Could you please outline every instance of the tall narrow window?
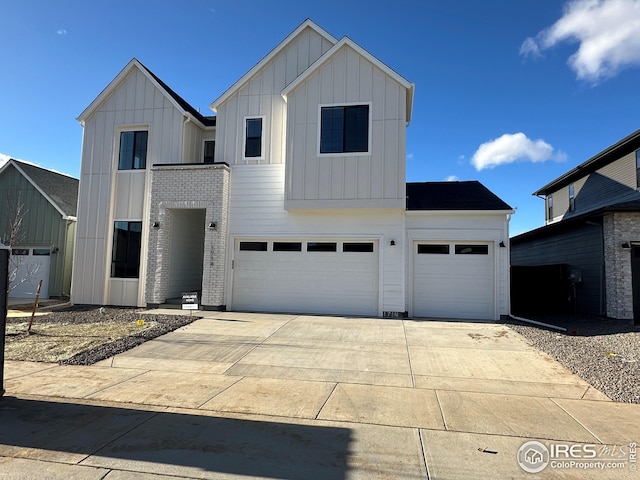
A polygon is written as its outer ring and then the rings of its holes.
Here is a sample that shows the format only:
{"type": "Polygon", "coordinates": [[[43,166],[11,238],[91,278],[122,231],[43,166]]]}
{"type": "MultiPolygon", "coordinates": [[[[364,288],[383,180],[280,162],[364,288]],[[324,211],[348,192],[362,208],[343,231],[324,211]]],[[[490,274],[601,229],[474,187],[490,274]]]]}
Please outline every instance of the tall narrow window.
{"type": "Polygon", "coordinates": [[[244,158],[251,158],[262,157],[262,146],[263,124],[263,119],[259,117],[257,118],[247,118],[245,126],[245,145],[244,158]]]}
{"type": "Polygon", "coordinates": [[[141,238],[142,222],[116,221],[114,225],[111,276],[115,278],[138,278],[139,274],[141,243],[141,238]]]}
{"type": "Polygon", "coordinates": [[[204,141],[203,163],[208,164],[213,164],[214,162],[215,145],[215,141],[204,141]]]}
{"type": "Polygon", "coordinates": [[[569,185],[569,211],[571,212],[575,211],[575,192],[574,185],[573,183],[569,185]]]}
{"type": "Polygon", "coordinates": [[[120,139],[119,159],[118,170],[146,169],[148,131],[127,131],[121,132],[120,139]]]}
{"type": "Polygon", "coordinates": [[[320,129],[320,154],[337,153],[345,153],[368,152],[369,148],[369,105],[352,105],[350,106],[333,106],[321,108],[320,129]]]}
{"type": "Polygon", "coordinates": [[[553,218],[553,196],[548,194],[547,199],[547,218],[550,222],[553,218]]]}
{"type": "Polygon", "coordinates": [[[636,173],[637,187],[640,188],[640,150],[636,150],[635,154],[636,162],[636,173]]]}

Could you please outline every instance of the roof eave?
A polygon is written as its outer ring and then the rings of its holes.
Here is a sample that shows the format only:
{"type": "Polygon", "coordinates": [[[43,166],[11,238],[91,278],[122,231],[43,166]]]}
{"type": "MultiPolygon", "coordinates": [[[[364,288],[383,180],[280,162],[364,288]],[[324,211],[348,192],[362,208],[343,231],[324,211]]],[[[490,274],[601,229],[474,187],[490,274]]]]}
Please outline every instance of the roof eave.
{"type": "Polygon", "coordinates": [[[59,213],[64,219],[67,215],[53,199],[22,169],[14,159],[10,159],[7,165],[10,163],[18,170],[20,174],[24,176],[31,185],[52,205],[59,213]]]}

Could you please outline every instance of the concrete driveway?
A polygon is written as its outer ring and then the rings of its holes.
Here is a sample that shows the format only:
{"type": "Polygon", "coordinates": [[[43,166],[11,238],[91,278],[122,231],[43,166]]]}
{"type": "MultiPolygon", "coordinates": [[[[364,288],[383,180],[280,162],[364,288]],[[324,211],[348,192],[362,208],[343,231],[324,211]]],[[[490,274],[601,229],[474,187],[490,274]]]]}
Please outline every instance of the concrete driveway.
{"type": "Polygon", "coordinates": [[[207,317],[94,366],[80,367],[7,361],[5,375],[6,398],[0,403],[0,479],[29,477],[118,479],[199,478],[353,479],[360,478],[536,478],[519,467],[518,451],[525,442],[535,440],[545,445],[592,445],[599,459],[625,461],[621,469],[561,468],[548,465],[539,478],[638,478],[628,457],[630,442],[640,442],[640,405],[614,403],[544,353],[539,352],[508,327],[492,323],[398,320],[220,312],[199,312],[207,317]]]}

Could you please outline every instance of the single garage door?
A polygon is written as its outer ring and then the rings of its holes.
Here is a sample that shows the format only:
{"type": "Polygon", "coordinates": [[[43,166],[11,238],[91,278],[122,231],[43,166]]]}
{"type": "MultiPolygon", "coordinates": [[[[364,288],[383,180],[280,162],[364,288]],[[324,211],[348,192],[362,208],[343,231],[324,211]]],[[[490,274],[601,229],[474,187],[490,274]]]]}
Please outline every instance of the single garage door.
{"type": "Polygon", "coordinates": [[[413,317],[420,317],[482,319],[494,319],[494,275],[493,244],[481,242],[476,243],[448,242],[431,243],[427,242],[414,242],[413,307],[413,317]]]}
{"type": "Polygon", "coordinates": [[[50,248],[45,248],[21,247],[12,249],[9,269],[11,283],[10,288],[9,297],[14,298],[35,298],[39,281],[42,279],[42,285],[40,293],[40,298],[44,299],[48,298],[48,288],[50,268],[50,248]]]}
{"type": "Polygon", "coordinates": [[[236,240],[234,247],[232,308],[236,310],[257,311],[313,313],[356,315],[378,315],[378,291],[379,287],[378,262],[378,242],[371,240],[267,240],[236,240]]]}

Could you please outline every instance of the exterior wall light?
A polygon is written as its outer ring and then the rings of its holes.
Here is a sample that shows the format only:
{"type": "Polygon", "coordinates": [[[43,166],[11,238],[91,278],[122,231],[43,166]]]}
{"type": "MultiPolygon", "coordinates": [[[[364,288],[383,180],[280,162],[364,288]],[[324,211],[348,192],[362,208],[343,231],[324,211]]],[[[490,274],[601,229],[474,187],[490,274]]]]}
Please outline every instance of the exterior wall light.
{"type": "Polygon", "coordinates": [[[151,228],[159,228],[160,224],[160,223],[156,221],[154,222],[153,222],[151,226],[153,227],[151,228]]]}
{"type": "Polygon", "coordinates": [[[216,229],[216,224],[215,222],[211,222],[208,224],[208,228],[211,229],[216,229]]]}
{"type": "Polygon", "coordinates": [[[629,249],[630,247],[630,246],[629,242],[624,242],[621,244],[621,248],[625,249],[629,249]]]}
{"type": "Polygon", "coordinates": [[[390,246],[395,246],[396,244],[395,240],[391,240],[389,243],[390,246]]]}
{"type": "Polygon", "coordinates": [[[499,244],[499,247],[504,248],[506,248],[506,246],[504,242],[505,241],[501,241],[499,244]]]}

